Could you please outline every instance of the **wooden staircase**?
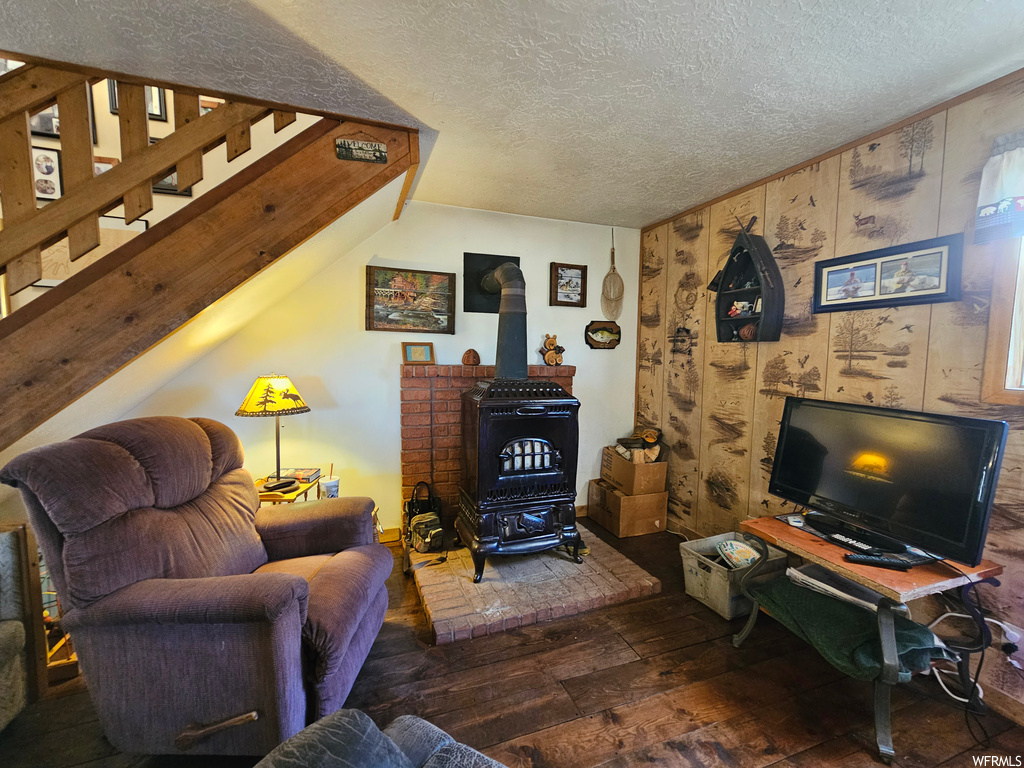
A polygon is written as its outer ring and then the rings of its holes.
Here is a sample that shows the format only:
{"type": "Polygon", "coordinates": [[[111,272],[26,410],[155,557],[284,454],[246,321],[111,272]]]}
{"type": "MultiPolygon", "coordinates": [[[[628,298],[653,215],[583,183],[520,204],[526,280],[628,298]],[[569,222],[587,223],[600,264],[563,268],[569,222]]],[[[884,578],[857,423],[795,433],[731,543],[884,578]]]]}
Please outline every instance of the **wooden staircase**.
{"type": "MultiPolygon", "coordinates": [[[[418,136],[413,128],[355,121],[342,115],[317,113],[318,121],[163,220],[0,321],[0,449],[8,447],[200,312],[403,173],[407,178],[395,215],[397,219],[418,164],[418,136]],[[339,140],[370,142],[387,147],[370,161],[339,159],[339,140]]],[[[122,204],[129,223],[153,208],[152,183],[176,170],[179,189],[191,187],[203,178],[203,155],[223,145],[229,162],[249,150],[251,125],[272,116],[276,133],[296,120],[295,109],[227,96],[225,103],[201,116],[197,90],[172,86],[175,131],[157,143],[150,142],[144,82],[130,76],[40,62],[30,63],[0,77],[0,202],[3,208],[0,255],[6,292],[13,294],[35,284],[42,275],[42,250],[65,238],[71,260],[77,260],[99,245],[99,216],[122,204]],[[64,195],[40,208],[37,204],[31,152],[30,115],[55,104],[59,107],[64,195]],[[102,78],[116,78],[122,162],[95,176],[87,88],[102,78]]]]}

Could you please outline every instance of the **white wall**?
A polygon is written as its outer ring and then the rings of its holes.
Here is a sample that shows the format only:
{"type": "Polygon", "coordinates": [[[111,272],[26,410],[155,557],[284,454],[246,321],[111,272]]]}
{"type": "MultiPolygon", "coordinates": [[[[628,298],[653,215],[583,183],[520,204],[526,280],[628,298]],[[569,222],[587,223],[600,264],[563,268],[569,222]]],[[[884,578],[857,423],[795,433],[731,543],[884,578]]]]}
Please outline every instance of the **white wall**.
{"type": "Polygon", "coordinates": [[[476,348],[485,364],[494,363],[497,315],[461,312],[463,251],[519,256],[527,283],[529,364],[542,364],[539,352],[545,333],[555,334],[566,349],[564,364],[578,366],[573,392],[581,401],[578,501],[586,504],[586,481],[599,475],[600,448],[632,430],[639,230],[616,229],[617,267],[626,281],[622,342],[615,350],[592,350],[584,344],[584,327],[600,318],[601,281],[609,266],[610,228],[599,226],[410,202],[400,218],[339,258],[334,224],[285,259],[338,259],[244,327],[230,339],[126,413],[125,417],[161,414],[208,417],[223,421],[239,434],[247,453],[246,467],[259,476],[274,465],[274,424],[271,419],[239,418],[233,415],[257,375],[274,372],[288,374],[313,411],[282,419],[282,465],[335,467],[343,494],[371,496],[378,502],[384,527],[398,527],[401,507],[400,434],[400,368],[402,340],[433,341],[438,364],[458,364],[467,348],[476,348]],[[456,335],[365,332],[365,265],[405,267],[458,273],[456,335]],[[551,261],[589,265],[587,308],[548,307],[548,274],[551,261]]]}

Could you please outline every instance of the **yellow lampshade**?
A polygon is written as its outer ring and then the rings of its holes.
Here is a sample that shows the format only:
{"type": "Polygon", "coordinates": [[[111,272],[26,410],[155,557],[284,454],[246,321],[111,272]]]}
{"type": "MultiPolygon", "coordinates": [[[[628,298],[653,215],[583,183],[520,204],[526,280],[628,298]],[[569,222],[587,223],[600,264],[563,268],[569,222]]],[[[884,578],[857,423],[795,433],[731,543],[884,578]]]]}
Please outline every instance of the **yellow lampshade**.
{"type": "Polygon", "coordinates": [[[237,412],[235,416],[253,417],[290,415],[309,412],[310,409],[287,376],[275,374],[258,376],[237,412]]]}

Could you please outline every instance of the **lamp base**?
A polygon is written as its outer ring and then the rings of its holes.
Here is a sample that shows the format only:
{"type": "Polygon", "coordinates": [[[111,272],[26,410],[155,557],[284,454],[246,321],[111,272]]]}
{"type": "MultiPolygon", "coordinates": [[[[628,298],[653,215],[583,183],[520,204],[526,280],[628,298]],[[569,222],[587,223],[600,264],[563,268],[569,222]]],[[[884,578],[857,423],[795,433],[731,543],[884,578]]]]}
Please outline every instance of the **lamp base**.
{"type": "Polygon", "coordinates": [[[286,494],[298,490],[300,486],[299,481],[294,479],[269,479],[258,487],[259,493],[267,493],[272,492],[286,494]]]}

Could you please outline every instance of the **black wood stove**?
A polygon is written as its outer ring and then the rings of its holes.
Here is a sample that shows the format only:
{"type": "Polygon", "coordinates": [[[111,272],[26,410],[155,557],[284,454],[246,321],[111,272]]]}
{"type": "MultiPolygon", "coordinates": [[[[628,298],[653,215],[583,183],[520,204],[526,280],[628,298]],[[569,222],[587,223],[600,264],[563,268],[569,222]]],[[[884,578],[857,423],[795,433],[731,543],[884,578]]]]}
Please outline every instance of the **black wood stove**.
{"type": "Polygon", "coordinates": [[[480,382],[462,396],[462,427],[463,453],[459,509],[456,526],[460,537],[470,548],[475,568],[474,583],[481,580],[487,555],[532,553],[571,544],[573,559],[579,564],[580,537],[575,520],[576,479],[578,452],[578,400],[555,382],[527,379],[525,332],[525,282],[517,266],[506,262],[483,279],[483,289],[501,293],[495,380],[480,382]]]}

